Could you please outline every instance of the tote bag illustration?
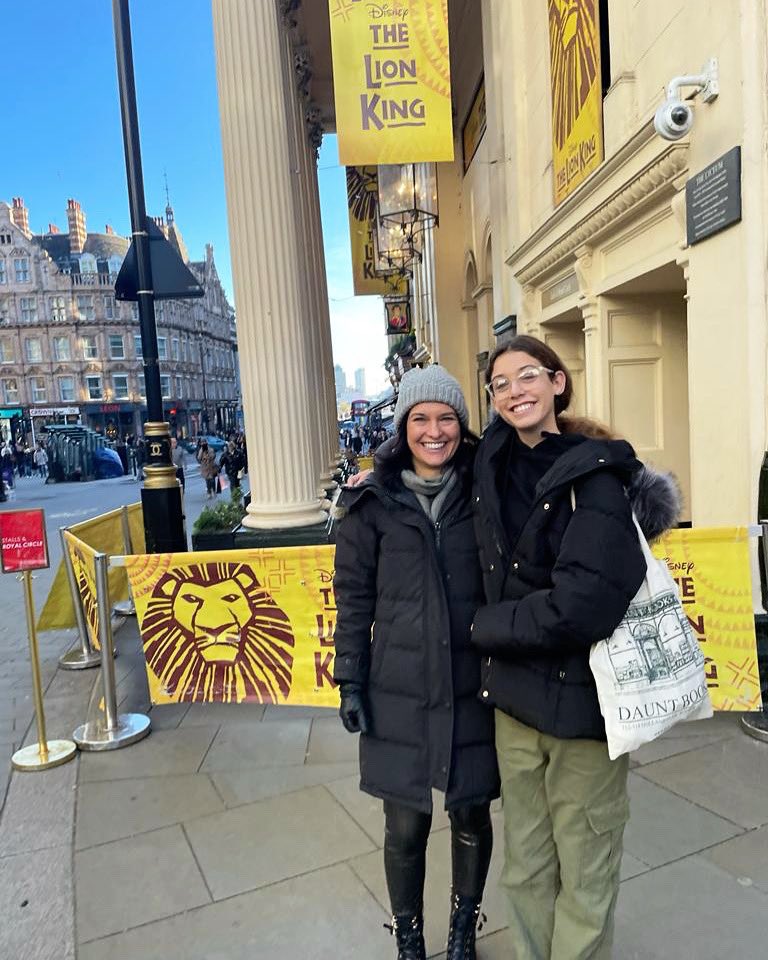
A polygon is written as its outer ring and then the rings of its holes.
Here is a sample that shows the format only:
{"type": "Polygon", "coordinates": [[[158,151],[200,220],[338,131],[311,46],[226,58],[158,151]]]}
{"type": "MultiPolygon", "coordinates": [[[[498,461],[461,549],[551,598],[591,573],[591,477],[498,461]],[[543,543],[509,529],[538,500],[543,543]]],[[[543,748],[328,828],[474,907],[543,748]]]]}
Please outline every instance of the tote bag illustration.
{"type": "Polygon", "coordinates": [[[609,755],[613,759],[659,737],[678,722],[709,718],[713,712],[707,688],[703,655],[683,609],[676,586],[665,562],[654,557],[635,517],[633,517],[647,566],[645,579],[619,625],[610,637],[593,645],[590,654],[590,667],[596,682],[600,708],[605,721],[609,755]]]}

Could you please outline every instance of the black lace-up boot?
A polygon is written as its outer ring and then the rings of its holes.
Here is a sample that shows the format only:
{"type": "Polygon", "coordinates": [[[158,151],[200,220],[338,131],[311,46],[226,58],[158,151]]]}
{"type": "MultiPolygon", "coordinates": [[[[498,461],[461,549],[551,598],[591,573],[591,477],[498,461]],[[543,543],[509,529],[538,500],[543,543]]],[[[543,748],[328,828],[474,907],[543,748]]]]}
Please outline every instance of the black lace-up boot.
{"type": "Polygon", "coordinates": [[[391,928],[387,925],[396,939],[398,949],[397,960],[426,960],[426,951],[423,933],[423,916],[419,914],[402,914],[393,916],[391,928]]]}
{"type": "Polygon", "coordinates": [[[476,960],[476,954],[475,945],[478,920],[480,916],[480,902],[468,897],[454,894],[452,898],[446,960],[476,960]]]}

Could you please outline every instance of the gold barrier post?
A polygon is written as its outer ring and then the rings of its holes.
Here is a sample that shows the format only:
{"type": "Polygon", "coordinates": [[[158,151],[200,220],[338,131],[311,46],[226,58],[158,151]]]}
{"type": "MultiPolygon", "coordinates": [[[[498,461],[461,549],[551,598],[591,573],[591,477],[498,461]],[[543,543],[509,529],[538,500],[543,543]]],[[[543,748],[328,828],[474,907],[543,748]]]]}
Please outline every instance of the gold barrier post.
{"type": "Polygon", "coordinates": [[[65,536],[66,527],[61,527],[59,531],[62,548],[62,560],[66,573],[71,596],[80,643],[78,647],[74,647],[61,656],[59,660],[59,665],[62,669],[73,670],[86,669],[100,665],[101,659],[100,653],[92,647],[82,607],[82,603],[71,558],[65,536]]]}
{"type": "Polygon", "coordinates": [[[75,743],[69,740],[47,740],[43,701],[43,696],[32,589],[32,578],[30,570],[24,570],[20,577],[24,586],[25,602],[36,718],[38,734],[38,742],[16,751],[12,757],[12,766],[19,771],[40,771],[60,765],[72,759],[77,749],[75,743]]]}

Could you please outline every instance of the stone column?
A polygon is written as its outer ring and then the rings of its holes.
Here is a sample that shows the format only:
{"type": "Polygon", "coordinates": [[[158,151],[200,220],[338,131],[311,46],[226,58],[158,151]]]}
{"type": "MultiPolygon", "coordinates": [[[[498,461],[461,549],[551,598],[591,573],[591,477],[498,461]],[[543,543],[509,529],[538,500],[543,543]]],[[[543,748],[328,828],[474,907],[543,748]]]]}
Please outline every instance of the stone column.
{"type": "Polygon", "coordinates": [[[238,334],[252,497],[244,524],[255,529],[302,527],[326,521],[317,496],[317,479],[312,454],[313,403],[308,374],[310,361],[304,338],[301,289],[297,268],[297,244],[287,123],[289,116],[282,61],[283,40],[275,0],[213,0],[213,15],[233,277],[238,316],[238,334]]]}

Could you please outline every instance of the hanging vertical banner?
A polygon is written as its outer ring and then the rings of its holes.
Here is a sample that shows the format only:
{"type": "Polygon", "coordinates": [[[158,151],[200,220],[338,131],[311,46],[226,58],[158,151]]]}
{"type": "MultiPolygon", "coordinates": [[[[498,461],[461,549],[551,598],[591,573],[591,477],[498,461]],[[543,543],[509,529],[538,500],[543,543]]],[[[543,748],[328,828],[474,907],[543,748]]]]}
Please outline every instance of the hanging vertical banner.
{"type": "Polygon", "coordinates": [[[96,650],[100,650],[99,623],[99,616],[104,614],[108,616],[112,613],[99,611],[97,598],[96,583],[96,567],[95,563],[96,551],[69,531],[65,529],[64,537],[71,561],[84,614],[91,646],[96,650]]]}
{"type": "Polygon", "coordinates": [[[652,552],[661,559],[665,559],[676,582],[685,613],[705,658],[707,684],[714,709],[718,711],[753,711],[761,709],[761,698],[752,597],[748,529],[741,527],[731,528],[700,528],[671,530],[654,545],[652,552]]]}
{"type": "Polygon", "coordinates": [[[340,162],[344,164],[382,164],[451,161],[454,157],[447,0],[399,0],[387,3],[364,0],[329,0],[336,115],[340,162]]]}
{"type": "Polygon", "coordinates": [[[598,0],[549,0],[549,11],[554,187],[554,203],[558,206],[603,160],[602,91],[598,0]]]}
{"type": "Polygon", "coordinates": [[[376,166],[351,166],[346,169],[350,238],[351,245],[354,292],[356,296],[374,295],[383,296],[392,294],[407,295],[407,280],[392,278],[388,279],[376,276],[374,269],[374,253],[373,234],[376,216],[378,183],[376,166]]]}

